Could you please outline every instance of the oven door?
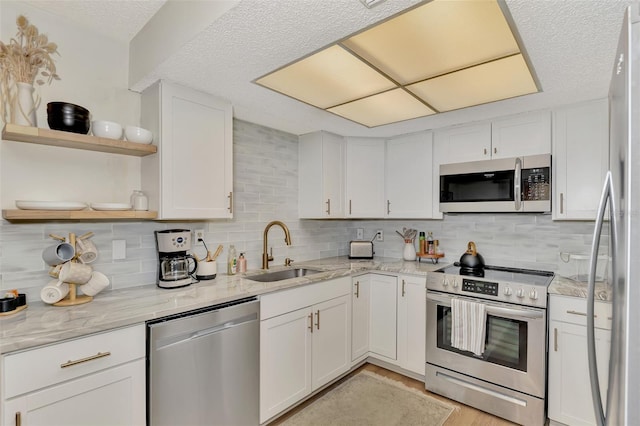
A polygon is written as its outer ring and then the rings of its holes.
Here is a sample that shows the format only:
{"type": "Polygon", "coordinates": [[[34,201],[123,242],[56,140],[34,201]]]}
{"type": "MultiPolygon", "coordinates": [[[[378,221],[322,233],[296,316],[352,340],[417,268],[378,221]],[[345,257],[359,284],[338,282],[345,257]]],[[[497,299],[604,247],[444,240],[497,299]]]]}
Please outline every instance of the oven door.
{"type": "Polygon", "coordinates": [[[438,366],[534,396],[544,398],[545,392],[546,357],[546,311],[542,309],[464,297],[464,298],[485,304],[487,312],[485,350],[482,356],[476,356],[472,352],[462,351],[451,346],[451,299],[456,296],[427,290],[426,351],[427,362],[438,366]]]}

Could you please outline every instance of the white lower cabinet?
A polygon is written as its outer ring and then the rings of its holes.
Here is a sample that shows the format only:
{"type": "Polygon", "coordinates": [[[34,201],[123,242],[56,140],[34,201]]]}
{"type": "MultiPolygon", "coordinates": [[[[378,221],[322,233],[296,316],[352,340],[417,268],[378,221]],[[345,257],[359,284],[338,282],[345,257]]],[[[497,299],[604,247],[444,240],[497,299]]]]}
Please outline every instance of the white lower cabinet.
{"type": "Polygon", "coordinates": [[[351,365],[351,319],[350,278],[346,277],[321,283],[265,295],[261,299],[260,368],[260,422],[263,423],[302,399],[307,395],[348,371],[351,365]]]}
{"type": "Polygon", "coordinates": [[[398,315],[397,350],[399,366],[420,375],[425,375],[425,360],[426,344],[425,340],[426,330],[426,277],[400,275],[398,279],[398,315]]]}
{"type": "Polygon", "coordinates": [[[139,325],[132,327],[93,335],[61,343],[3,356],[2,361],[3,396],[1,414],[2,425],[142,425],[146,424],[145,373],[145,325],[139,325]]]}
{"type": "Polygon", "coordinates": [[[359,361],[367,356],[369,351],[370,318],[369,320],[370,310],[370,287],[371,275],[367,274],[352,278],[352,347],[352,361],[359,361]]]}
{"type": "Polygon", "coordinates": [[[393,276],[374,274],[370,274],[370,334],[369,351],[374,355],[381,356],[383,360],[395,361],[397,358],[397,278],[393,276]]]}
{"type": "MultiPolygon", "coordinates": [[[[574,426],[596,425],[592,401],[587,350],[586,305],[586,299],[552,295],[550,299],[549,330],[548,402],[548,416],[552,424],[564,424],[574,426]]],[[[595,323],[596,355],[599,375],[601,398],[606,402],[609,354],[611,339],[611,303],[595,302],[595,323]]]]}

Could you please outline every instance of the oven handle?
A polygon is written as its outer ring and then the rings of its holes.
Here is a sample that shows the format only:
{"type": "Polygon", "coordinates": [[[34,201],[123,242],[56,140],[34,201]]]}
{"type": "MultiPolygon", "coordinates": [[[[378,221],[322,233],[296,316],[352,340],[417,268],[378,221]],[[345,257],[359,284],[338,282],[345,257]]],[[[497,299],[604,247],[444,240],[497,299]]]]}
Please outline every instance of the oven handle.
{"type": "MultiPolygon", "coordinates": [[[[497,306],[490,303],[479,302],[485,304],[486,308],[485,309],[487,314],[504,317],[517,317],[535,319],[544,318],[544,312],[537,310],[516,309],[503,307],[504,306],[497,306]]],[[[451,299],[454,297],[448,296],[443,296],[431,294],[427,294],[427,300],[431,300],[440,303],[444,306],[451,306],[451,299]]]]}

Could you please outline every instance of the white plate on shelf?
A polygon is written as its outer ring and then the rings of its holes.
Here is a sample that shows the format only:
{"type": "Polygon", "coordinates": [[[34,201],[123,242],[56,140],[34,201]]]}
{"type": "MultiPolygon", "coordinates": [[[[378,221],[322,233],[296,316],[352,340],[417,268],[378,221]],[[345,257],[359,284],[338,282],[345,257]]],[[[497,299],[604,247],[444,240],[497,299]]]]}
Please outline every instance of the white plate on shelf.
{"type": "Polygon", "coordinates": [[[126,203],[91,203],[90,207],[94,210],[107,211],[116,211],[131,210],[131,205],[126,203]]]}
{"type": "Polygon", "coordinates": [[[64,201],[42,201],[20,200],[16,200],[16,206],[18,209],[31,210],[60,210],[64,211],[77,210],[81,210],[86,208],[87,204],[82,202],[64,201]]]}

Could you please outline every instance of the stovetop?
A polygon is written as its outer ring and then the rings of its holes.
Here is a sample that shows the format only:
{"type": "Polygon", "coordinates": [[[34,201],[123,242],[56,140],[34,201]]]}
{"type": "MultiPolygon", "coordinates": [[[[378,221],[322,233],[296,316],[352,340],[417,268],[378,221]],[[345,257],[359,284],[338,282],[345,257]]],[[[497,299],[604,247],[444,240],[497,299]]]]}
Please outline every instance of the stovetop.
{"type": "Polygon", "coordinates": [[[427,278],[427,289],[477,298],[493,300],[530,306],[546,307],[547,289],[554,277],[554,272],[492,266],[486,265],[484,269],[471,271],[467,268],[461,268],[458,263],[433,271],[440,274],[430,274],[427,278]]]}

